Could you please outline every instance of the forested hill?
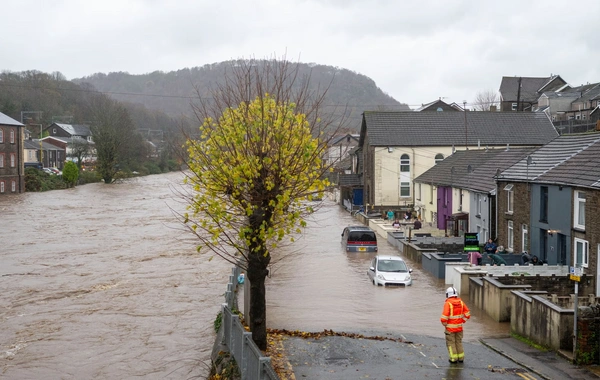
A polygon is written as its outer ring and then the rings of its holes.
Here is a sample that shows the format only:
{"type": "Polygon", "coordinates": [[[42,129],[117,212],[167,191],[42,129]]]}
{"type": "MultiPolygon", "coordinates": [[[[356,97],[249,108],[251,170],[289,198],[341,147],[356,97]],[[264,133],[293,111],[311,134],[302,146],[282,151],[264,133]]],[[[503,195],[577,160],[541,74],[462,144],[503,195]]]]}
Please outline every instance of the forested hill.
{"type": "MultiPolygon", "coordinates": [[[[235,64],[233,60],[196,67],[167,72],[156,71],[148,74],[134,75],[124,72],[118,72],[106,74],[98,73],[83,78],[73,79],[74,83],[89,83],[97,90],[121,101],[142,104],[148,108],[161,111],[173,117],[193,116],[191,104],[197,98],[196,87],[202,96],[208,96],[209,89],[222,82],[227,70],[235,64]]],[[[331,84],[326,96],[326,103],[337,109],[336,113],[346,112],[348,130],[358,132],[360,127],[360,115],[366,110],[389,110],[408,111],[410,107],[397,101],[385,93],[368,77],[348,70],[330,66],[299,63],[299,77],[310,75],[311,90],[323,89],[331,84]]]]}

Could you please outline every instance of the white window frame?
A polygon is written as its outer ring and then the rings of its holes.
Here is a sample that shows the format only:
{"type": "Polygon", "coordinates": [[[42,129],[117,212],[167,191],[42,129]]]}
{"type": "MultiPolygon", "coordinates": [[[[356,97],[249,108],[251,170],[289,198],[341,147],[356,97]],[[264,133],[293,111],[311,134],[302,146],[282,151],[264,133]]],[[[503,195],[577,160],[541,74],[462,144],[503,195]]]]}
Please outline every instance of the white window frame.
{"type": "Polygon", "coordinates": [[[573,223],[574,227],[578,229],[585,230],[585,207],[586,203],[585,192],[581,191],[574,191],[574,218],[573,223]],[[583,217],[583,223],[580,223],[580,217],[583,217]],[[579,209],[583,206],[583,210],[579,209]]]}
{"type": "Polygon", "coordinates": [[[512,103],[512,108],[511,106],[512,111],[517,111],[518,103],[512,103]]]}
{"type": "Polygon", "coordinates": [[[512,214],[514,209],[514,198],[513,185],[511,184],[507,184],[504,189],[507,193],[507,212],[508,214],[512,214]]]}
{"type": "Polygon", "coordinates": [[[0,168],[3,168],[4,167],[4,163],[5,159],[4,161],[5,156],[4,154],[0,154],[0,168]]]}
{"type": "Polygon", "coordinates": [[[0,181],[0,193],[4,193],[5,191],[5,183],[4,181],[0,181]]]}
{"type": "Polygon", "coordinates": [[[16,192],[16,181],[12,180],[14,181],[11,181],[11,190],[12,192],[16,192]]]}
{"type": "Polygon", "coordinates": [[[514,249],[514,234],[513,221],[509,220],[507,224],[508,229],[507,236],[507,249],[512,252],[514,249]]]}
{"type": "Polygon", "coordinates": [[[400,182],[400,197],[404,197],[403,198],[412,196],[411,195],[410,186],[410,182],[400,182]],[[403,195],[403,190],[407,191],[408,195],[403,195]]]}
{"type": "Polygon", "coordinates": [[[410,156],[407,154],[403,154],[400,159],[400,172],[403,173],[410,173],[410,156]],[[403,170],[403,167],[407,167],[407,170],[403,170]]]}
{"type": "Polygon", "coordinates": [[[459,200],[458,211],[462,211],[463,209],[463,191],[462,189],[458,189],[458,196],[459,200]]]}
{"type": "Polygon", "coordinates": [[[415,197],[416,195],[416,200],[421,200],[421,193],[422,189],[421,187],[421,183],[417,183],[417,187],[415,197]]]}
{"type": "Polygon", "coordinates": [[[1,127],[0,129],[0,143],[3,143],[4,141],[4,131],[1,127]]]}
{"type": "Polygon", "coordinates": [[[10,131],[10,143],[13,144],[15,143],[15,132],[12,128],[10,131]]]}
{"type": "Polygon", "coordinates": [[[14,168],[16,164],[16,159],[14,158],[16,158],[14,153],[11,153],[10,156],[10,167],[13,168],[14,168]]]}
{"type": "Polygon", "coordinates": [[[575,267],[579,267],[588,268],[589,264],[589,242],[585,240],[577,238],[574,238],[574,257],[575,267]],[[580,261],[579,252],[581,247],[581,263],[580,261]]]}
{"type": "Polygon", "coordinates": [[[528,238],[529,240],[528,233],[528,225],[526,224],[522,224],[521,241],[521,252],[525,252],[528,251],[528,238]]]}
{"type": "Polygon", "coordinates": [[[476,206],[477,208],[476,213],[477,211],[476,216],[481,216],[482,210],[482,198],[483,198],[481,194],[477,194],[476,197],[476,206]]]}

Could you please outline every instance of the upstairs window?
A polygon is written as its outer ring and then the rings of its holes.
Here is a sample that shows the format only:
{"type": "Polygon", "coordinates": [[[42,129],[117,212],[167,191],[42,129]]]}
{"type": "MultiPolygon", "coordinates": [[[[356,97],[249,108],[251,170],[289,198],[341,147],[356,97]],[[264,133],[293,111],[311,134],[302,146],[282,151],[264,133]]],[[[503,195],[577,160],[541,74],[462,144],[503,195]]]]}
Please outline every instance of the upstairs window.
{"type": "Polygon", "coordinates": [[[516,103],[512,103],[512,111],[517,111],[517,108],[518,104],[516,103]]]}
{"type": "Polygon", "coordinates": [[[507,195],[507,213],[513,213],[514,203],[514,197],[513,186],[514,185],[510,184],[506,186],[505,186],[504,190],[506,191],[507,195]]]}
{"type": "Polygon", "coordinates": [[[439,162],[443,161],[444,157],[444,155],[440,153],[435,156],[435,162],[436,166],[439,162]]]}
{"type": "Polygon", "coordinates": [[[540,222],[542,222],[547,223],[548,219],[548,187],[543,185],[540,189],[540,218],[539,216],[540,222]]]}
{"type": "Polygon", "coordinates": [[[13,168],[15,167],[16,163],[16,157],[14,153],[11,153],[10,156],[10,167],[13,168]]]}
{"type": "Polygon", "coordinates": [[[2,128],[0,128],[0,143],[3,143],[4,141],[4,132],[2,128]]]}
{"type": "Polygon", "coordinates": [[[578,238],[574,238],[575,250],[575,267],[582,267],[587,268],[589,264],[589,242],[578,238]]]}
{"type": "Polygon", "coordinates": [[[15,131],[12,129],[11,128],[10,135],[10,143],[13,144],[15,143],[15,131]]]}
{"type": "Polygon", "coordinates": [[[585,230],[585,209],[586,199],[585,192],[581,191],[574,191],[574,227],[576,228],[585,230]]]}
{"type": "Polygon", "coordinates": [[[400,171],[406,173],[410,172],[410,159],[408,155],[407,154],[403,154],[401,157],[400,164],[400,171]]]}

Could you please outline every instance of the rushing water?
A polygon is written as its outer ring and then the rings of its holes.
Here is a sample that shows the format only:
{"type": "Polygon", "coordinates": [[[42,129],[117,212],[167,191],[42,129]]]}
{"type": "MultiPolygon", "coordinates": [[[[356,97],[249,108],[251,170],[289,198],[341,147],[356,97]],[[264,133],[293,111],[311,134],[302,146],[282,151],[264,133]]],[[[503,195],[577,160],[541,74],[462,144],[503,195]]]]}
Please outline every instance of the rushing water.
{"type": "MultiPolygon", "coordinates": [[[[90,184],[65,190],[0,197],[0,379],[120,379],[143,378],[177,379],[206,378],[210,354],[215,338],[213,322],[222,302],[231,265],[220,259],[209,261],[210,255],[197,254],[192,236],[182,230],[171,210],[183,210],[176,193],[182,178],[180,172],[132,179],[114,185],[90,184]]],[[[342,228],[357,222],[338,206],[326,201],[310,222],[309,226],[297,242],[274,253],[267,285],[267,323],[269,327],[309,331],[333,330],[351,332],[387,332],[391,334],[411,333],[441,336],[440,314],[443,302],[445,285],[425,273],[414,263],[413,287],[388,289],[372,286],[365,273],[373,254],[343,252],[340,242],[342,228]]],[[[507,328],[474,311],[474,316],[466,327],[465,340],[507,332],[507,328]]],[[[396,249],[380,237],[379,254],[396,254],[396,249]]]]}

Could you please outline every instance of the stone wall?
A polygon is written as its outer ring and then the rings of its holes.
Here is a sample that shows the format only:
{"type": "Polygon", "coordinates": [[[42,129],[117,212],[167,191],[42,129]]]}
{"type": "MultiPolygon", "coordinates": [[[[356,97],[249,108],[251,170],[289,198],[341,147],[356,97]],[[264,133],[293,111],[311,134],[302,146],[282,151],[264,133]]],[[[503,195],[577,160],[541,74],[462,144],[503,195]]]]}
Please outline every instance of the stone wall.
{"type": "Polygon", "coordinates": [[[576,360],[577,364],[589,365],[594,364],[600,364],[600,305],[594,304],[596,305],[580,307],[579,312],[577,326],[578,343],[577,344],[576,360]]]}

